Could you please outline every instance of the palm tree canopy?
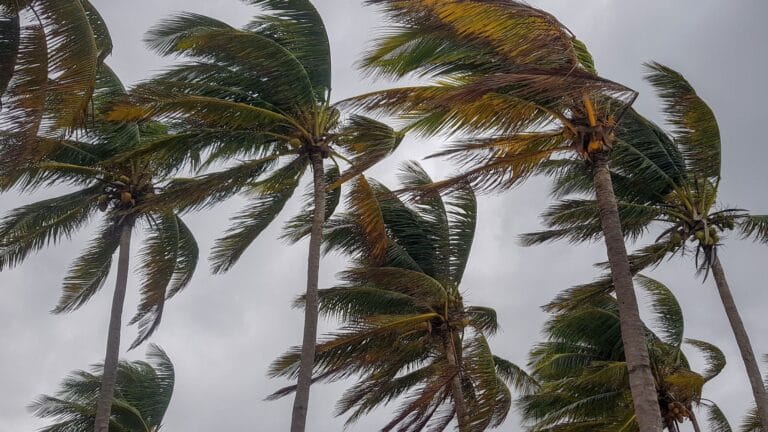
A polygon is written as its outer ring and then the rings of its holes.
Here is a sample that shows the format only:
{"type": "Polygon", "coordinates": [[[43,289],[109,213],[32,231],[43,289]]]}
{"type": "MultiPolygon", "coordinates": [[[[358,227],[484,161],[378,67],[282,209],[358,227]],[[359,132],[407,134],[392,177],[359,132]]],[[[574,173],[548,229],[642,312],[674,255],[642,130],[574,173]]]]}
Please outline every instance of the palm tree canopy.
{"type": "MultiPolygon", "coordinates": [[[[768,217],[748,214],[744,209],[720,207],[717,196],[720,179],[721,142],[717,122],[712,111],[680,73],[658,63],[647,64],[648,73],[647,78],[657,91],[663,102],[667,121],[673,128],[669,135],[657,128],[655,132],[664,145],[652,150],[657,154],[668,154],[669,164],[655,164],[656,170],[624,171],[625,163],[614,164],[613,176],[616,180],[616,193],[625,236],[633,240],[640,238],[654,223],[661,223],[663,231],[656,241],[630,257],[636,270],[657,264],[668,254],[685,251],[687,241],[706,258],[700,262],[700,268],[706,268],[714,255],[722,234],[737,228],[742,237],[750,237],[763,242],[768,242],[768,217]],[[644,175],[652,174],[663,187],[650,187],[644,175]]],[[[563,163],[555,181],[555,196],[566,197],[550,207],[542,216],[547,230],[524,235],[523,242],[529,245],[560,239],[576,242],[595,240],[602,235],[596,201],[577,196],[591,192],[591,177],[579,167],[563,163]]],[[[623,136],[619,127],[619,140],[623,136]]],[[[663,157],[654,157],[658,162],[663,157]]]]}
{"type": "Polygon", "coordinates": [[[104,120],[114,102],[126,96],[123,86],[108,67],[101,66],[94,98],[94,119],[88,127],[78,130],[78,139],[53,139],[38,135],[34,144],[46,148],[46,159],[37,164],[0,177],[0,185],[28,190],[54,183],[66,183],[75,188],[73,192],[23,206],[10,211],[0,222],[0,270],[17,265],[32,253],[68,238],[91,221],[99,212],[103,213],[101,228],[80,256],[76,258],[64,280],[62,297],[53,312],[67,312],[81,307],[103,286],[109,273],[114,253],[118,249],[121,227],[127,223],[141,222],[148,235],[141,253],[142,300],[133,322],[139,324],[140,334],[133,346],[137,346],[152,334],[159,324],[166,300],[186,287],[196,267],[199,251],[193,235],[177,214],[167,207],[155,202],[155,197],[167,184],[167,174],[172,170],[167,164],[160,164],[150,157],[136,157],[115,162],[117,155],[140,147],[144,141],[157,139],[166,133],[166,128],[158,123],[117,123],[104,120]]]}
{"type": "MultiPolygon", "coordinates": [[[[120,361],[117,370],[117,380],[110,421],[110,431],[129,432],[157,432],[161,430],[162,422],[170,403],[174,387],[175,377],[173,364],[165,352],[153,343],[148,349],[147,355],[148,361],[120,361]]],[[[29,406],[37,418],[50,419],[54,423],[39,430],[43,432],[93,432],[97,398],[101,387],[103,364],[93,365],[92,372],[75,371],[62,381],[60,390],[53,396],[41,395],[29,406]]]]}
{"type": "MultiPolygon", "coordinates": [[[[115,120],[157,118],[169,121],[175,134],[149,143],[130,155],[152,154],[174,165],[189,163],[195,169],[202,170],[223,161],[229,161],[225,170],[177,182],[162,195],[165,200],[186,209],[207,207],[241,192],[250,197],[251,203],[233,219],[234,225],[216,244],[212,259],[214,273],[226,271],[234,265],[247,248],[276,217],[294,193],[314,153],[331,162],[325,168],[325,179],[329,186],[326,202],[326,216],[333,213],[341,197],[340,185],[371,167],[396,149],[402,140],[402,134],[374,119],[358,115],[344,117],[330,99],[331,75],[330,49],[323,21],[311,2],[304,0],[247,0],[264,11],[241,29],[202,15],[184,13],[161,22],[146,35],[147,44],[161,55],[182,57],[185,61],[172,67],[168,71],[137,87],[133,93],[137,103],[119,105],[110,116],[115,120]]],[[[290,227],[304,226],[305,230],[294,230],[290,240],[297,240],[308,234],[312,208],[308,203],[303,212],[289,223],[290,227]]]]}
{"type": "Polygon", "coordinates": [[[587,48],[562,24],[549,14],[518,1],[420,1],[370,0],[370,4],[382,5],[397,29],[383,36],[363,60],[362,67],[372,73],[391,78],[413,75],[432,79],[429,85],[386,90],[351,99],[347,104],[363,109],[400,115],[408,121],[410,129],[429,134],[443,132],[470,136],[454,143],[438,155],[448,156],[458,163],[463,173],[435,186],[444,188],[469,180],[477,191],[502,190],[513,186],[533,174],[555,169],[557,154],[575,152],[588,158],[591,153],[607,150],[616,144],[615,128],[626,120],[625,135],[632,134],[623,144],[637,142],[641,147],[627,156],[635,169],[669,163],[668,157],[656,162],[647,144],[659,141],[652,127],[628,112],[636,94],[631,89],[598,76],[587,48]]]}
{"type": "MultiPolygon", "coordinates": [[[[519,403],[530,431],[597,431],[636,430],[626,365],[624,358],[616,300],[609,294],[589,296],[589,300],[576,307],[568,307],[554,314],[547,323],[544,330],[547,340],[539,344],[531,351],[529,367],[532,376],[539,384],[536,393],[522,397],[519,403]]],[[[655,330],[647,328],[647,339],[653,372],[659,394],[659,403],[666,427],[671,431],[676,431],[676,425],[688,418],[693,407],[703,403],[701,397],[704,384],[718,375],[725,365],[725,357],[717,347],[704,341],[684,339],[682,310],[672,292],[660,282],[644,276],[638,276],[635,281],[646,293],[651,301],[655,330]],[[705,370],[699,373],[692,371],[682,348],[684,342],[700,351],[705,359],[705,370]]]]}
{"type": "MultiPolygon", "coordinates": [[[[510,363],[493,355],[486,338],[497,330],[496,313],[492,308],[465,305],[459,288],[468,260],[476,223],[476,202],[471,187],[465,186],[443,196],[436,192],[407,203],[377,181],[359,178],[348,198],[348,211],[332,218],[325,232],[326,252],[340,252],[352,258],[353,267],[341,274],[342,285],[320,291],[320,310],[326,315],[343,320],[343,326],[318,344],[315,366],[315,380],[334,381],[354,376],[362,379],[346,392],[338,404],[338,414],[348,414],[350,424],[377,407],[399,398],[403,401],[395,416],[383,430],[444,430],[455,416],[450,383],[458,372],[471,417],[472,431],[499,425],[506,417],[513,400],[507,383],[523,388],[532,385],[524,374],[510,363]],[[449,366],[447,349],[454,349],[460,360],[458,368],[449,366]]],[[[271,370],[271,375],[291,377],[297,373],[299,350],[297,346],[275,362],[271,370]]],[[[407,187],[428,184],[432,180],[417,163],[407,163],[401,172],[401,182],[407,187]]],[[[294,387],[288,387],[272,396],[279,397],[291,392],[294,387]]]]}
{"type": "MultiPolygon", "coordinates": [[[[106,24],[94,6],[87,0],[1,0],[0,5],[0,96],[4,110],[0,123],[3,129],[17,133],[22,137],[33,138],[39,134],[50,135],[82,124],[95,86],[100,63],[112,52],[112,43],[106,24]]],[[[44,156],[33,152],[11,152],[0,146],[0,160],[12,157],[19,163],[44,156]]]]}

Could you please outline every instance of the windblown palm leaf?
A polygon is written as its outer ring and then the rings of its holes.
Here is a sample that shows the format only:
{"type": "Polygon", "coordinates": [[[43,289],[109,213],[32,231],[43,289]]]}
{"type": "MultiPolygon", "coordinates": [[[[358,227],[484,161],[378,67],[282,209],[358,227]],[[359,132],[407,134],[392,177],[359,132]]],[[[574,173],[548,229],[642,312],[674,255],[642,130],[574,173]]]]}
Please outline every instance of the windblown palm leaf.
{"type": "Polygon", "coordinates": [[[38,135],[50,137],[83,125],[102,61],[111,53],[112,43],[104,21],[92,4],[87,0],[2,0],[0,4],[0,86],[1,107],[0,126],[6,134],[11,134],[22,143],[9,147],[6,142],[0,143],[0,168],[34,162],[45,156],[33,142],[38,135]]]}
{"type": "Polygon", "coordinates": [[[24,170],[22,175],[3,179],[18,187],[28,189],[55,183],[70,183],[77,191],[54,198],[26,205],[11,211],[0,221],[0,270],[20,264],[30,254],[70,237],[78,230],[91,222],[94,216],[103,212],[102,228],[80,257],[76,258],[65,280],[61,299],[54,312],[68,312],[81,307],[102,287],[110,270],[113,254],[118,248],[121,228],[139,223],[144,226],[149,237],[142,253],[143,297],[134,321],[140,323],[140,334],[133,347],[150,337],[160,322],[165,300],[186,286],[194,271],[198,255],[197,245],[191,233],[178,216],[167,208],[152,202],[168,181],[150,157],[127,159],[119,163],[113,163],[115,156],[134,149],[162,134],[164,128],[156,124],[114,123],[105,121],[104,117],[114,102],[125,95],[122,85],[105,64],[100,71],[94,100],[95,118],[88,128],[78,131],[78,140],[49,140],[38,136],[40,142],[49,147],[47,159],[24,170]]]}
{"type": "MultiPolygon", "coordinates": [[[[533,377],[540,385],[535,393],[522,397],[519,403],[530,431],[635,431],[638,427],[635,421],[615,299],[609,293],[591,296],[578,306],[554,314],[547,323],[545,329],[546,341],[539,344],[531,351],[529,367],[533,377]]],[[[696,421],[692,408],[701,404],[709,406],[710,402],[701,400],[702,388],[705,383],[719,374],[725,365],[723,354],[717,347],[699,340],[684,340],[690,345],[703,351],[708,369],[701,373],[692,371],[682,350],[683,341],[683,318],[679,304],[669,289],[658,281],[639,275],[637,282],[649,295],[658,333],[647,328],[647,340],[665,428],[671,432],[677,432],[684,421],[696,421]]]]}
{"type": "Polygon", "coordinates": [[[190,231],[169,205],[155,198],[169,183],[168,173],[174,170],[166,161],[159,161],[150,155],[123,157],[118,155],[132,152],[149,140],[158,139],[168,133],[166,127],[157,123],[111,122],[106,118],[115,103],[128,97],[122,84],[106,65],[101,65],[93,105],[94,116],[87,128],[77,129],[77,140],[53,140],[39,135],[34,141],[47,148],[43,161],[8,172],[0,172],[0,184],[30,189],[56,182],[70,184],[76,191],[59,197],[27,205],[12,211],[0,221],[0,270],[19,264],[30,254],[70,236],[99,213],[103,213],[102,228],[86,249],[74,262],[64,280],[63,293],[54,313],[68,312],[79,308],[101,289],[109,273],[115,251],[119,250],[118,269],[111,310],[105,360],[105,377],[99,397],[94,430],[107,432],[119,353],[122,311],[128,279],[131,236],[137,222],[145,227],[148,236],[141,254],[142,298],[132,324],[138,323],[140,333],[130,348],[134,348],[150,337],[160,324],[166,300],[186,287],[190,281],[198,260],[198,247],[190,231]]]}
{"type": "MultiPolygon", "coordinates": [[[[165,352],[156,345],[150,345],[147,356],[149,361],[121,361],[118,366],[117,381],[110,422],[110,430],[125,432],[159,432],[162,428],[162,422],[171,400],[175,378],[173,365],[165,352]]],[[[92,372],[77,371],[69,375],[61,384],[61,389],[53,396],[41,395],[30,406],[36,417],[51,420],[53,424],[40,429],[41,432],[92,432],[96,409],[96,401],[103,376],[103,364],[94,365],[92,372]]]]}
{"type": "MultiPolygon", "coordinates": [[[[550,14],[516,0],[461,0],[431,1],[368,0],[370,4],[382,5],[398,28],[382,37],[363,61],[363,67],[375,74],[398,78],[413,74],[430,79],[430,84],[382,91],[351,99],[348,104],[362,109],[398,115],[407,121],[409,129],[429,134],[441,132],[463,136],[434,156],[445,156],[455,162],[461,171],[449,179],[419,188],[419,190],[449,190],[467,182],[480,192],[501,192],[516,186],[532,175],[558,173],[562,164],[572,161],[591,177],[602,217],[597,225],[579,228],[578,236],[587,237],[589,228],[606,232],[606,245],[621,310],[621,321],[633,386],[633,398],[643,432],[659,432],[661,421],[654,395],[653,382],[619,218],[617,212],[612,181],[608,168],[612,149],[617,148],[617,157],[624,156],[624,167],[654,181],[646,185],[652,195],[669,187],[651,174],[674,162],[665,153],[654,150],[663,146],[653,126],[630,110],[637,92],[597,74],[594,62],[585,45],[567,28],[550,14]],[[619,130],[632,131],[630,139],[616,140],[619,130]]],[[[632,190],[631,184],[617,182],[616,188],[632,190]]]]}
{"type": "MultiPolygon", "coordinates": [[[[669,165],[655,177],[668,184],[667,192],[645,186],[643,175],[636,176],[631,172],[613,174],[640,190],[652,193],[640,193],[617,189],[618,205],[625,236],[635,240],[654,226],[662,231],[653,243],[642,248],[629,256],[633,272],[657,265],[666,257],[689,253],[694,255],[698,271],[708,274],[711,269],[747,369],[754,396],[761,408],[764,423],[768,426],[768,397],[762,385],[761,374],[746,331],[730,291],[718,254],[723,235],[737,228],[743,237],[766,243],[768,228],[768,217],[753,215],[739,208],[726,208],[719,204],[721,145],[718,125],[713,112],[682,75],[668,67],[657,63],[647,64],[649,81],[656,89],[663,101],[668,123],[673,127],[671,137],[661,141],[674,143],[672,147],[664,146],[663,150],[672,154],[671,159],[683,162],[669,165]]],[[[594,239],[602,235],[599,225],[600,218],[595,201],[584,199],[566,199],[554,205],[545,213],[544,220],[547,230],[522,236],[525,244],[534,244],[562,238],[575,242],[594,239]]],[[[580,193],[589,192],[588,183],[576,169],[568,168],[569,173],[561,177],[561,184],[571,184],[566,188],[569,192],[580,193]]]]}
{"type": "MultiPolygon", "coordinates": [[[[471,246],[476,218],[476,205],[472,189],[467,185],[443,196],[435,192],[407,203],[379,183],[360,178],[348,200],[349,211],[331,219],[326,234],[326,250],[344,253],[352,258],[354,266],[340,275],[345,284],[320,291],[320,308],[323,313],[344,320],[342,327],[321,341],[317,349],[314,380],[334,381],[357,376],[361,380],[347,391],[338,403],[338,415],[348,414],[348,425],[378,407],[395,400],[402,401],[394,417],[382,430],[412,431],[425,430],[443,431],[456,416],[462,430],[478,431],[497,426],[505,419],[513,401],[508,385],[528,390],[536,384],[513,364],[492,355],[486,338],[497,330],[496,314],[494,309],[465,305],[459,287],[471,246]]],[[[274,363],[271,370],[273,376],[294,376],[297,371],[299,350],[294,348],[274,363]]],[[[417,163],[408,163],[401,172],[403,185],[427,184],[432,181],[417,163]]],[[[284,396],[295,389],[288,386],[271,397],[284,396]]]]}
{"type": "MultiPolygon", "coordinates": [[[[316,292],[323,221],[333,214],[341,196],[340,186],[385,158],[400,145],[403,135],[379,121],[359,115],[345,117],[331,100],[331,57],[328,39],[322,18],[309,0],[244,0],[263,11],[240,29],[206,16],[184,13],[163,21],[148,32],[145,42],[160,55],[181,57],[185,60],[133,90],[133,102],[118,106],[111,114],[112,119],[137,121],[153,118],[171,123],[175,134],[155,140],[122,157],[135,157],[147,154],[172,166],[187,164],[201,172],[213,166],[225,166],[224,170],[176,182],[158,197],[158,201],[174,205],[186,210],[211,206],[239,193],[251,199],[249,205],[233,219],[234,225],[215,245],[211,258],[213,272],[227,272],[258,237],[277,217],[308,171],[313,175],[313,190],[303,212],[288,222],[285,238],[296,241],[310,235],[307,292],[313,299],[316,292]]],[[[292,430],[303,431],[309,389],[315,334],[316,310],[310,305],[305,316],[305,374],[300,374],[292,430]]]]}

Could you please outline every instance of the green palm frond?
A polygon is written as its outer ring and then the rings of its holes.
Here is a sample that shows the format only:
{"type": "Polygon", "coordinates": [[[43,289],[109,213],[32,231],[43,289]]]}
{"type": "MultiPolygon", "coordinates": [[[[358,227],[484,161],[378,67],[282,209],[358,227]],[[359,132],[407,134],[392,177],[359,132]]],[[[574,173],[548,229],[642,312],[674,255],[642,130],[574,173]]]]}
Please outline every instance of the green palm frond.
{"type": "Polygon", "coordinates": [[[54,198],[27,205],[13,210],[0,221],[0,270],[20,264],[29,254],[68,238],[77,230],[86,224],[95,210],[95,198],[101,194],[101,187],[94,186],[54,198]]]}
{"type": "Polygon", "coordinates": [[[668,287],[656,280],[642,275],[635,276],[636,283],[648,294],[651,299],[651,307],[655,315],[655,322],[660,328],[663,341],[671,346],[679,348],[683,342],[684,324],[681,306],[672,292],[668,287]]]}
{"type": "Polygon", "coordinates": [[[344,153],[350,156],[349,160],[350,168],[346,171],[333,183],[329,184],[329,188],[332,189],[364,172],[394,152],[403,140],[404,134],[393,129],[387,125],[371,118],[358,115],[353,115],[341,128],[335,141],[338,148],[344,153]]]}
{"type": "Polygon", "coordinates": [[[129,349],[135,348],[148,339],[158,327],[162,318],[166,300],[185,288],[190,282],[197,264],[199,252],[196,242],[191,232],[178,216],[170,212],[155,214],[149,228],[150,233],[141,252],[141,273],[144,277],[141,291],[142,297],[137,313],[129,324],[138,324],[139,334],[129,349]]]}
{"type": "MultiPolygon", "coordinates": [[[[298,158],[254,186],[248,191],[255,196],[246,208],[233,218],[234,225],[227,231],[225,236],[217,240],[210,258],[213,273],[219,273],[226,272],[233,266],[252,243],[271,223],[277,216],[291,197],[298,185],[300,177],[306,166],[306,161],[298,158]]],[[[208,193],[212,192],[203,190],[202,193],[208,193]]]]}
{"type": "Polygon", "coordinates": [[[249,68],[270,85],[269,95],[262,98],[277,103],[277,95],[281,94],[288,100],[298,104],[316,103],[315,92],[307,70],[292,51],[267,35],[252,31],[234,29],[225,24],[207,17],[187,13],[163,21],[148,32],[146,40],[149,47],[162,55],[183,55],[196,59],[227,64],[235,64],[239,67],[249,68]]]}
{"type": "Polygon", "coordinates": [[[494,355],[493,357],[497,372],[501,378],[516,390],[525,395],[534,392],[539,386],[538,382],[522,368],[500,357],[494,355]]]}
{"type": "Polygon", "coordinates": [[[725,415],[716,403],[705,404],[705,408],[707,416],[707,422],[711,432],[733,432],[733,430],[725,415]]]}
{"type": "MultiPolygon", "coordinates": [[[[117,381],[110,422],[110,429],[128,432],[148,432],[160,430],[173,392],[175,377],[173,365],[165,352],[155,345],[150,345],[147,354],[149,362],[139,361],[120,361],[117,370],[117,381]]],[[[75,371],[63,380],[60,389],[55,396],[41,395],[28,407],[37,418],[48,419],[54,423],[40,430],[46,432],[59,432],[87,430],[92,429],[96,410],[96,402],[102,379],[103,364],[93,366],[93,372],[75,371]]]]}
{"type": "Polygon", "coordinates": [[[112,258],[119,245],[121,232],[124,227],[112,221],[107,221],[103,226],[97,236],[92,239],[88,247],[74,262],[64,280],[63,291],[58,304],[54,309],[53,313],[61,313],[73,311],[84,305],[104,284],[111,268],[112,258]]]}
{"type": "Polygon", "coordinates": [[[676,143],[681,149],[682,153],[685,158],[687,167],[693,174],[701,178],[718,178],[721,173],[721,154],[720,131],[715,117],[709,106],[700,98],[687,80],[679,73],[660,63],[653,62],[645,65],[648,71],[646,78],[653,86],[664,103],[664,109],[668,122],[673,126],[676,143]]]}
{"type": "Polygon", "coordinates": [[[756,241],[764,243],[768,243],[768,215],[746,215],[748,216],[738,219],[738,227],[743,238],[752,238],[756,241]]]}
{"type": "Polygon", "coordinates": [[[316,9],[309,0],[247,0],[248,3],[265,8],[271,15],[258,16],[246,27],[253,31],[267,35],[293,54],[303,66],[307,72],[316,94],[317,100],[327,103],[331,88],[331,59],[330,46],[324,23],[316,9]]]}
{"type": "MultiPolygon", "coordinates": [[[[522,245],[529,246],[562,239],[575,244],[587,241],[596,241],[602,237],[602,226],[600,222],[598,207],[596,200],[574,199],[564,199],[549,207],[541,216],[545,226],[550,229],[533,233],[522,234],[521,239],[522,245]]],[[[647,231],[648,225],[657,219],[660,215],[660,210],[649,205],[621,202],[617,205],[625,237],[634,241],[647,231]]]]}
{"type": "Polygon", "coordinates": [[[719,375],[726,365],[726,358],[723,352],[717,347],[707,342],[694,339],[686,339],[685,342],[690,345],[696,348],[704,355],[706,363],[706,367],[702,374],[702,375],[707,382],[719,375]]]}
{"type": "Polygon", "coordinates": [[[0,6],[0,96],[3,96],[13,76],[17,58],[21,36],[20,19],[17,12],[11,10],[6,5],[0,6]]]}

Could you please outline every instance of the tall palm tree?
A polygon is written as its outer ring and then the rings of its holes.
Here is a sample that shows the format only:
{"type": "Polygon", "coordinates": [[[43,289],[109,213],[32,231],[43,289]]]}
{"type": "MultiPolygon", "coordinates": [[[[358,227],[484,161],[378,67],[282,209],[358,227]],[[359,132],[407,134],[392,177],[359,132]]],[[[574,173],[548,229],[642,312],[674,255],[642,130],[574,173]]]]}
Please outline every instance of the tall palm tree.
{"type": "Polygon", "coordinates": [[[9,212],[0,222],[0,270],[18,265],[30,254],[69,237],[87,224],[100,210],[103,214],[102,226],[83,254],[76,258],[64,281],[63,294],[53,313],[70,312],[84,305],[104,284],[109,274],[114,253],[119,250],[116,283],[110,315],[103,380],[95,420],[95,431],[107,432],[117,370],[122,314],[128,278],[131,237],[137,223],[143,224],[148,235],[141,253],[142,297],[137,314],[131,322],[139,325],[139,335],[131,347],[135,347],[150,337],[160,323],[166,300],[185,288],[192,276],[198,259],[197,245],[189,229],[172,209],[152,203],[154,196],[167,182],[169,167],[159,164],[151,158],[134,158],[117,163],[111,162],[117,154],[136,148],[146,139],[156,139],[165,129],[157,124],[113,123],[103,120],[115,100],[126,96],[123,85],[107,67],[103,66],[100,72],[94,99],[94,121],[79,131],[79,140],[37,138],[41,142],[52,147],[46,160],[26,170],[22,176],[15,176],[7,181],[25,190],[52,183],[68,183],[77,189],[73,192],[23,206],[9,212]]]}
{"type": "MultiPolygon", "coordinates": [[[[619,207],[624,223],[625,235],[637,238],[651,227],[657,227],[662,231],[655,242],[630,255],[630,261],[635,272],[647,267],[658,265],[665,257],[693,250],[698,270],[707,273],[711,271],[747,371],[753,394],[762,423],[768,426],[768,400],[757,361],[749,337],[734,300],[718,252],[724,233],[738,228],[743,238],[750,237],[762,242],[768,242],[768,216],[750,215],[747,211],[736,208],[724,208],[719,203],[718,191],[721,178],[721,145],[718,125],[713,112],[681,74],[660,63],[647,64],[649,73],[647,79],[656,89],[663,102],[667,120],[673,128],[671,140],[675,144],[673,157],[677,162],[666,167],[660,178],[668,184],[666,194],[645,190],[642,181],[633,177],[633,173],[616,174],[635,186],[638,192],[622,191],[619,195],[619,207]],[[644,199],[638,199],[638,193],[645,193],[644,199]]],[[[598,206],[594,201],[583,199],[566,199],[550,207],[543,217],[548,230],[523,236],[525,244],[534,244],[561,238],[576,242],[592,239],[603,235],[598,227],[598,206]]],[[[575,169],[567,169],[562,183],[569,183],[568,190],[579,193],[589,190],[585,180],[575,169]]]]}
{"type": "MultiPolygon", "coordinates": [[[[153,344],[148,348],[147,357],[149,361],[120,361],[117,366],[115,393],[112,405],[109,430],[125,432],[158,432],[162,430],[162,423],[172,397],[175,379],[174,367],[169,357],[160,347],[153,344]]],[[[40,432],[93,432],[98,395],[104,376],[104,364],[93,365],[92,372],[78,371],[72,373],[62,381],[60,390],[53,396],[41,395],[29,406],[37,418],[50,419],[55,423],[41,429],[40,432]]]]}
{"type": "MultiPolygon", "coordinates": [[[[486,338],[497,330],[496,313],[492,308],[465,305],[460,285],[468,261],[476,224],[476,202],[472,188],[464,186],[445,196],[435,193],[408,204],[381,184],[360,177],[348,198],[349,212],[330,219],[326,233],[326,252],[337,251],[351,257],[354,266],[342,274],[343,285],[320,291],[320,309],[326,315],[343,320],[341,329],[331,334],[317,346],[314,380],[335,381],[357,376],[361,380],[344,394],[338,405],[338,415],[349,414],[348,425],[378,407],[398,398],[405,399],[394,417],[382,430],[418,431],[423,430],[444,431],[455,417],[460,431],[479,431],[500,425],[507,415],[513,400],[506,382],[525,387],[527,377],[508,362],[492,354],[486,338]]],[[[270,370],[273,376],[295,376],[299,369],[300,347],[295,347],[275,362],[270,370]]],[[[407,187],[431,184],[431,179],[417,163],[408,163],[401,172],[401,180],[407,187]]],[[[296,389],[293,385],[277,392],[272,398],[283,396],[296,389]]]]}
{"type": "Polygon", "coordinates": [[[433,79],[433,84],[382,91],[354,99],[351,104],[361,108],[402,115],[410,121],[410,128],[424,133],[447,132],[469,136],[439,154],[457,161],[462,170],[459,175],[426,188],[448,188],[468,180],[478,191],[506,191],[542,169],[553,159],[575,157],[590,164],[612,276],[615,280],[634,403],[642,432],[657,432],[662,427],[650,364],[612,185],[608,170],[610,150],[615,143],[614,130],[637,96],[634,91],[597,75],[592,58],[584,45],[552,15],[515,0],[430,1],[368,0],[370,4],[382,5],[398,27],[380,39],[362,63],[365,68],[383,76],[399,78],[412,74],[433,79]]]}
{"type": "MultiPolygon", "coordinates": [[[[10,130],[32,139],[40,133],[53,134],[82,124],[94,89],[100,64],[111,53],[112,44],[108,30],[101,16],[88,0],[0,0],[0,97],[5,111],[0,119],[3,129],[10,130]]],[[[13,166],[8,162],[21,163],[30,158],[40,157],[35,148],[24,147],[8,148],[0,147],[2,166],[13,166]]]]}
{"type": "Polygon", "coordinates": [[[205,168],[217,163],[226,164],[228,169],[176,184],[164,197],[188,209],[210,206],[240,192],[248,193],[252,203],[233,219],[235,224],[215,246],[212,257],[213,272],[220,273],[229,270],[258,236],[276,217],[293,194],[308,167],[312,172],[313,192],[304,212],[289,222],[291,226],[303,226],[289,238],[295,241],[310,235],[302,364],[293,410],[291,431],[303,431],[305,427],[317,329],[317,292],[322,226],[340,200],[340,185],[380,161],[400,144],[402,135],[382,123],[363,116],[342,117],[337,107],[331,103],[331,59],[328,39],[322,18],[309,0],[245,0],[265,11],[240,30],[212,18],[186,12],[164,21],[148,32],[147,42],[158,54],[184,56],[187,60],[134,90],[140,106],[126,105],[112,113],[114,119],[160,118],[174,122],[177,136],[155,142],[140,151],[172,161],[191,162],[196,168],[205,168]],[[339,165],[349,166],[343,173],[339,165]]]}
{"type": "MultiPolygon", "coordinates": [[[[546,341],[539,344],[531,351],[529,366],[538,385],[535,393],[523,397],[519,404],[530,431],[629,431],[637,429],[633,407],[630,402],[627,370],[619,328],[616,299],[608,293],[593,295],[577,306],[556,300],[547,308],[554,313],[545,326],[546,341]]],[[[702,398],[703,385],[718,375],[725,366],[725,357],[717,347],[699,340],[684,339],[684,324],[681,308],[671,291],[658,281],[638,275],[636,285],[642,287],[649,295],[657,331],[648,330],[647,342],[658,393],[658,402],[666,430],[676,432],[680,430],[680,424],[687,420],[692,422],[696,431],[701,430],[693,408],[716,406],[702,398]],[[693,372],[682,349],[684,341],[703,352],[706,367],[702,373],[693,372]]],[[[584,287],[577,287],[570,292],[584,291],[584,287]]]]}

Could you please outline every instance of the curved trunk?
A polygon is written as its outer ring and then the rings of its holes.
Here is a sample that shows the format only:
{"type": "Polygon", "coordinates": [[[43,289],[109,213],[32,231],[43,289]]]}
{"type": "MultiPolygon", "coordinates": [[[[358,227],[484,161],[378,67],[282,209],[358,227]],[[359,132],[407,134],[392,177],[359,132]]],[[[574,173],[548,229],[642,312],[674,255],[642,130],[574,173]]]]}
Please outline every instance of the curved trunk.
{"type": "Polygon", "coordinates": [[[608,155],[604,152],[593,154],[594,162],[594,183],[602,228],[619,310],[621,331],[631,390],[635,412],[640,432],[661,432],[662,424],[655,382],[652,373],[646,342],[646,331],[640,315],[618,212],[617,205],[608,168],[608,155]]]}
{"type": "Polygon", "coordinates": [[[458,431],[463,432],[468,431],[469,420],[468,419],[468,411],[461,384],[461,370],[453,336],[450,332],[448,336],[443,338],[444,347],[446,354],[447,361],[452,368],[457,371],[451,381],[451,390],[454,402],[458,425],[458,431]]]}
{"type": "Polygon", "coordinates": [[[326,189],[322,155],[318,152],[314,152],[310,155],[313,173],[314,195],[314,206],[309,247],[304,330],[297,386],[292,415],[291,432],[304,432],[306,422],[314,360],[318,317],[318,286],[322,233],[325,217],[325,207],[326,189]]]}
{"type": "Polygon", "coordinates": [[[748,377],[757,407],[759,418],[764,430],[768,430],[768,398],[766,395],[766,391],[755,355],[747,332],[736,305],[730,289],[721,263],[717,256],[711,264],[711,268],[722,303],[736,340],[748,377]]]}
{"type": "Polygon", "coordinates": [[[108,432],[111,408],[116,380],[118,361],[119,357],[121,329],[122,325],[121,320],[127,285],[129,268],[130,247],[133,222],[127,221],[121,226],[116,284],[112,302],[102,383],[97,404],[94,431],[99,432],[108,432]]]}

